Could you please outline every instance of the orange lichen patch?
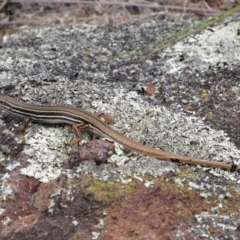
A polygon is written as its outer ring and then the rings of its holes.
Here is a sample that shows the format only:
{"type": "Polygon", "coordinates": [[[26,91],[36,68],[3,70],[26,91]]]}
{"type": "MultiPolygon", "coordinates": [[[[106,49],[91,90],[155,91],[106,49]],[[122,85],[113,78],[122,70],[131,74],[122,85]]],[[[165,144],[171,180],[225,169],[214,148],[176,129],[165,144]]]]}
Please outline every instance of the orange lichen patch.
{"type": "Polygon", "coordinates": [[[129,239],[174,239],[174,232],[180,225],[182,230],[187,229],[187,225],[183,226],[185,222],[196,222],[194,215],[209,210],[209,206],[204,201],[198,194],[191,191],[174,183],[167,183],[163,180],[159,179],[155,183],[153,188],[146,188],[142,183],[135,181],[139,189],[134,193],[124,198],[126,200],[116,204],[114,204],[105,210],[108,214],[105,220],[106,226],[106,231],[102,234],[100,239],[116,239],[120,240],[129,237],[129,239]]]}
{"type": "Polygon", "coordinates": [[[146,90],[145,90],[147,95],[151,95],[155,94],[157,90],[156,89],[156,85],[152,83],[147,83],[146,86],[146,90]]]}
{"type": "Polygon", "coordinates": [[[193,106],[189,104],[182,104],[182,108],[186,111],[190,111],[193,110],[193,106]]]}

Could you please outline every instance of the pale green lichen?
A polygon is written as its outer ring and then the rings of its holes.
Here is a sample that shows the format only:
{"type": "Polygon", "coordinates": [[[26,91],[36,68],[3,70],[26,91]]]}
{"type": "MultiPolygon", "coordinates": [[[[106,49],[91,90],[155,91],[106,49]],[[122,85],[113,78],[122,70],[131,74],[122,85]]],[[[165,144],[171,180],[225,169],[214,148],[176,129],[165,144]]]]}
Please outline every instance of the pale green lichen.
{"type": "Polygon", "coordinates": [[[34,134],[27,132],[26,137],[26,143],[24,151],[25,154],[30,155],[28,160],[29,164],[26,168],[21,168],[21,174],[33,177],[43,182],[47,182],[50,180],[55,179],[61,174],[62,170],[62,163],[63,159],[67,157],[66,153],[67,149],[66,146],[74,136],[71,131],[70,127],[59,128],[52,126],[45,127],[41,127],[37,128],[34,134]]]}
{"type": "Polygon", "coordinates": [[[5,173],[2,177],[1,175],[0,182],[0,199],[6,200],[9,195],[13,192],[10,186],[9,187],[9,182],[7,181],[11,178],[10,177],[9,173],[5,173]]]}

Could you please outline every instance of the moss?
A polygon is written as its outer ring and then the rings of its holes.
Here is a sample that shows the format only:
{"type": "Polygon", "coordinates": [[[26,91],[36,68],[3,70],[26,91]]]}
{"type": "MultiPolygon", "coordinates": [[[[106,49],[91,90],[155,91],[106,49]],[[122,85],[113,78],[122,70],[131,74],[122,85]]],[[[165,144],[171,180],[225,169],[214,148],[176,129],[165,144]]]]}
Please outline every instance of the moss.
{"type": "MultiPolygon", "coordinates": [[[[85,191],[93,192],[95,200],[101,201],[105,203],[108,203],[118,199],[124,195],[134,193],[136,190],[136,184],[133,182],[126,184],[121,183],[112,181],[105,182],[105,181],[93,179],[91,176],[85,176],[84,180],[79,182],[78,181],[78,185],[85,191]]],[[[73,184],[73,181],[69,183],[73,184]]]]}
{"type": "Polygon", "coordinates": [[[84,234],[81,234],[83,233],[79,231],[75,233],[73,237],[74,240],[83,240],[84,238],[84,234]]]}
{"type": "Polygon", "coordinates": [[[196,173],[190,168],[186,168],[186,169],[178,173],[176,177],[183,178],[195,178],[196,177],[196,173]]]}
{"type": "Polygon", "coordinates": [[[201,94],[201,96],[204,102],[210,101],[209,100],[210,96],[208,95],[210,94],[205,91],[204,90],[201,94]]]}
{"type": "Polygon", "coordinates": [[[66,183],[68,187],[69,186],[74,186],[75,181],[71,179],[67,179],[66,183]]]}

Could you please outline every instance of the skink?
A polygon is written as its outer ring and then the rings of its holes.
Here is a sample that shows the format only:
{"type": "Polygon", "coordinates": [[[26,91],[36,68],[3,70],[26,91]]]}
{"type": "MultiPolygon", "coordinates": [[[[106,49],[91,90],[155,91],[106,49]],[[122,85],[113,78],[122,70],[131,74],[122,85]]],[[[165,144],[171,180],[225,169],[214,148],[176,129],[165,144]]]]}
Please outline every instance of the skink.
{"type": "Polygon", "coordinates": [[[150,147],[134,141],[121,134],[109,126],[105,123],[98,117],[82,109],[76,107],[68,106],[62,106],[40,105],[28,104],[20,102],[8,96],[0,96],[0,104],[14,114],[29,118],[30,120],[35,122],[54,123],[65,123],[70,124],[75,126],[75,129],[79,128],[81,130],[88,130],[98,134],[103,135],[117,142],[122,145],[129,150],[137,152],[141,154],[167,161],[178,162],[189,164],[200,165],[204,166],[217,168],[226,169],[233,171],[240,171],[240,166],[236,166],[235,164],[230,164],[222,162],[205,160],[196,158],[183,156],[150,147]]]}

